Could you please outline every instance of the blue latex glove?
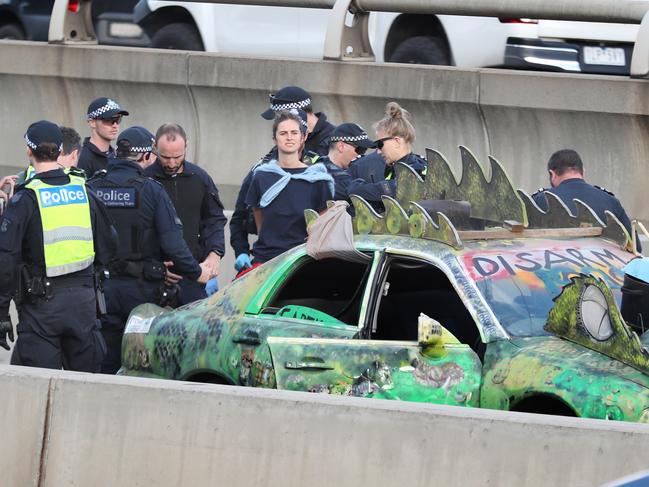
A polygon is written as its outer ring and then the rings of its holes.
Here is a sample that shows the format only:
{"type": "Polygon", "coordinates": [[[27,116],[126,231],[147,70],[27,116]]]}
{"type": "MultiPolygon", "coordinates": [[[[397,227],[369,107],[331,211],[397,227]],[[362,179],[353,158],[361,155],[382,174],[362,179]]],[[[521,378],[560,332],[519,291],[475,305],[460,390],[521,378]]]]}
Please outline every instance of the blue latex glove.
{"type": "Polygon", "coordinates": [[[235,269],[239,272],[246,268],[251,268],[252,266],[250,255],[246,253],[242,253],[237,256],[237,257],[234,265],[235,269]]]}
{"type": "Polygon", "coordinates": [[[210,296],[218,292],[219,288],[218,279],[215,277],[207,281],[205,286],[205,290],[207,295],[210,296]]]}

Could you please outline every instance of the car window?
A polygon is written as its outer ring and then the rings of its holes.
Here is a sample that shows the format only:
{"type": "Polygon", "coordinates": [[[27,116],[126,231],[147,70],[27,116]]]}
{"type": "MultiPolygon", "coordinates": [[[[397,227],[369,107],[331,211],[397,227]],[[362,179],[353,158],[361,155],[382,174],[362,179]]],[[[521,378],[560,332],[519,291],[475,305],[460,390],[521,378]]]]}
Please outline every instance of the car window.
{"type": "Polygon", "coordinates": [[[378,292],[378,304],[370,333],[371,338],[381,340],[399,340],[416,341],[418,337],[418,318],[421,312],[438,321],[462,343],[470,345],[480,355],[482,344],[479,331],[471,315],[447,276],[441,269],[430,263],[410,258],[391,257],[388,261],[383,281],[378,292]]]}
{"type": "Polygon", "coordinates": [[[278,290],[268,301],[262,312],[275,314],[279,312],[282,316],[289,316],[293,313],[284,312],[287,306],[294,310],[298,307],[300,314],[306,316],[322,316],[315,313],[309,313],[309,309],[328,315],[338,321],[354,326],[358,325],[363,295],[370,271],[371,259],[366,263],[351,262],[334,258],[315,260],[308,256],[304,256],[294,267],[278,290]]]}
{"type": "Polygon", "coordinates": [[[575,243],[563,244],[549,241],[522,247],[517,247],[472,251],[463,255],[462,259],[468,272],[501,324],[513,336],[537,336],[550,334],[544,330],[548,314],[554,304],[553,299],[561,293],[563,287],[570,282],[570,277],[580,274],[589,274],[603,279],[611,289],[619,306],[621,299],[620,288],[623,282],[623,274],[620,268],[633,256],[600,240],[596,245],[575,243]]]}

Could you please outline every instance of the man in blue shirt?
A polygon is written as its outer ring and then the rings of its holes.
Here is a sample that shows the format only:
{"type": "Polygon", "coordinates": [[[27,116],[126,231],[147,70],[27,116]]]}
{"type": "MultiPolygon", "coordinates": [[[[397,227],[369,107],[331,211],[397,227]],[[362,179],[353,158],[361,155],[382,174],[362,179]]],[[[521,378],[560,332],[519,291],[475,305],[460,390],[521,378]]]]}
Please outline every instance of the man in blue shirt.
{"type": "Polygon", "coordinates": [[[573,199],[579,199],[591,208],[602,221],[606,223],[605,210],[611,211],[631,234],[632,229],[630,220],[620,202],[613,194],[600,187],[588,184],[585,180],[583,163],[578,153],[570,149],[556,151],[549,159],[547,167],[549,173],[551,188],[547,189],[542,188],[532,195],[535,202],[543,211],[547,211],[548,207],[545,192],[552,192],[561,199],[574,216],[577,210],[573,199]]]}

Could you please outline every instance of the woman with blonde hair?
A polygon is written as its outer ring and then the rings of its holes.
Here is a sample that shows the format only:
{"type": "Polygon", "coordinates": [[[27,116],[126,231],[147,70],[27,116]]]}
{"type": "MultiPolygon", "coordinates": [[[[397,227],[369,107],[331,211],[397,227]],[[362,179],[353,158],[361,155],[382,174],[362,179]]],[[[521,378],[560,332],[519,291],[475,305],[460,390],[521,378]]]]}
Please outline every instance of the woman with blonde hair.
{"type": "Polygon", "coordinates": [[[391,179],[394,174],[394,164],[400,162],[408,165],[422,175],[425,173],[426,161],[421,157],[412,152],[412,145],[416,136],[416,131],[411,121],[411,117],[410,113],[395,102],[389,102],[386,107],[385,117],[377,122],[373,126],[376,133],[376,139],[377,148],[385,160],[387,166],[385,175],[386,179],[391,179]]]}

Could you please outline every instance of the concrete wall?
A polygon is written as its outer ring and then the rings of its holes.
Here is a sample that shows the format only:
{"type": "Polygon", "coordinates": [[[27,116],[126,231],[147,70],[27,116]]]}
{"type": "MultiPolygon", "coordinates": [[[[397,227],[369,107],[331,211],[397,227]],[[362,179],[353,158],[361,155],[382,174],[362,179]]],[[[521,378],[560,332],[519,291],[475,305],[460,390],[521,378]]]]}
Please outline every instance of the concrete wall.
{"type": "Polygon", "coordinates": [[[30,486],[90,485],[169,486],[194,485],[311,487],[326,486],[419,486],[546,485],[594,486],[646,468],[649,425],[642,425],[397,402],[96,375],[5,366],[0,366],[0,425],[3,440],[0,444],[0,468],[3,485],[30,486]]]}
{"type": "Polygon", "coordinates": [[[21,138],[29,122],[46,117],[87,132],[84,117],[89,100],[102,95],[115,97],[132,114],[125,123],[146,125],[153,130],[163,122],[176,121],[185,126],[190,136],[190,157],[209,170],[221,188],[226,205],[231,208],[240,182],[252,163],[271,147],[270,124],[258,116],[268,103],[268,94],[289,83],[304,86],[313,94],[316,109],[325,111],[332,122],[356,121],[369,129],[373,122],[381,118],[386,101],[397,100],[413,113],[418,133],[415,150],[422,152],[426,146],[439,149],[459,168],[458,144],[467,145],[482,161],[490,152],[504,164],[516,185],[531,192],[548,181],[544,167],[550,154],[559,148],[574,147],[585,159],[588,179],[617,193],[631,214],[649,221],[649,207],[643,201],[644,182],[649,181],[649,142],[648,138],[649,82],[618,77],[586,76],[492,70],[460,70],[456,68],[242,58],[211,54],[104,47],[69,47],[0,41],[0,118],[3,122],[1,164],[8,173],[24,165],[24,145],[21,138]]]}

